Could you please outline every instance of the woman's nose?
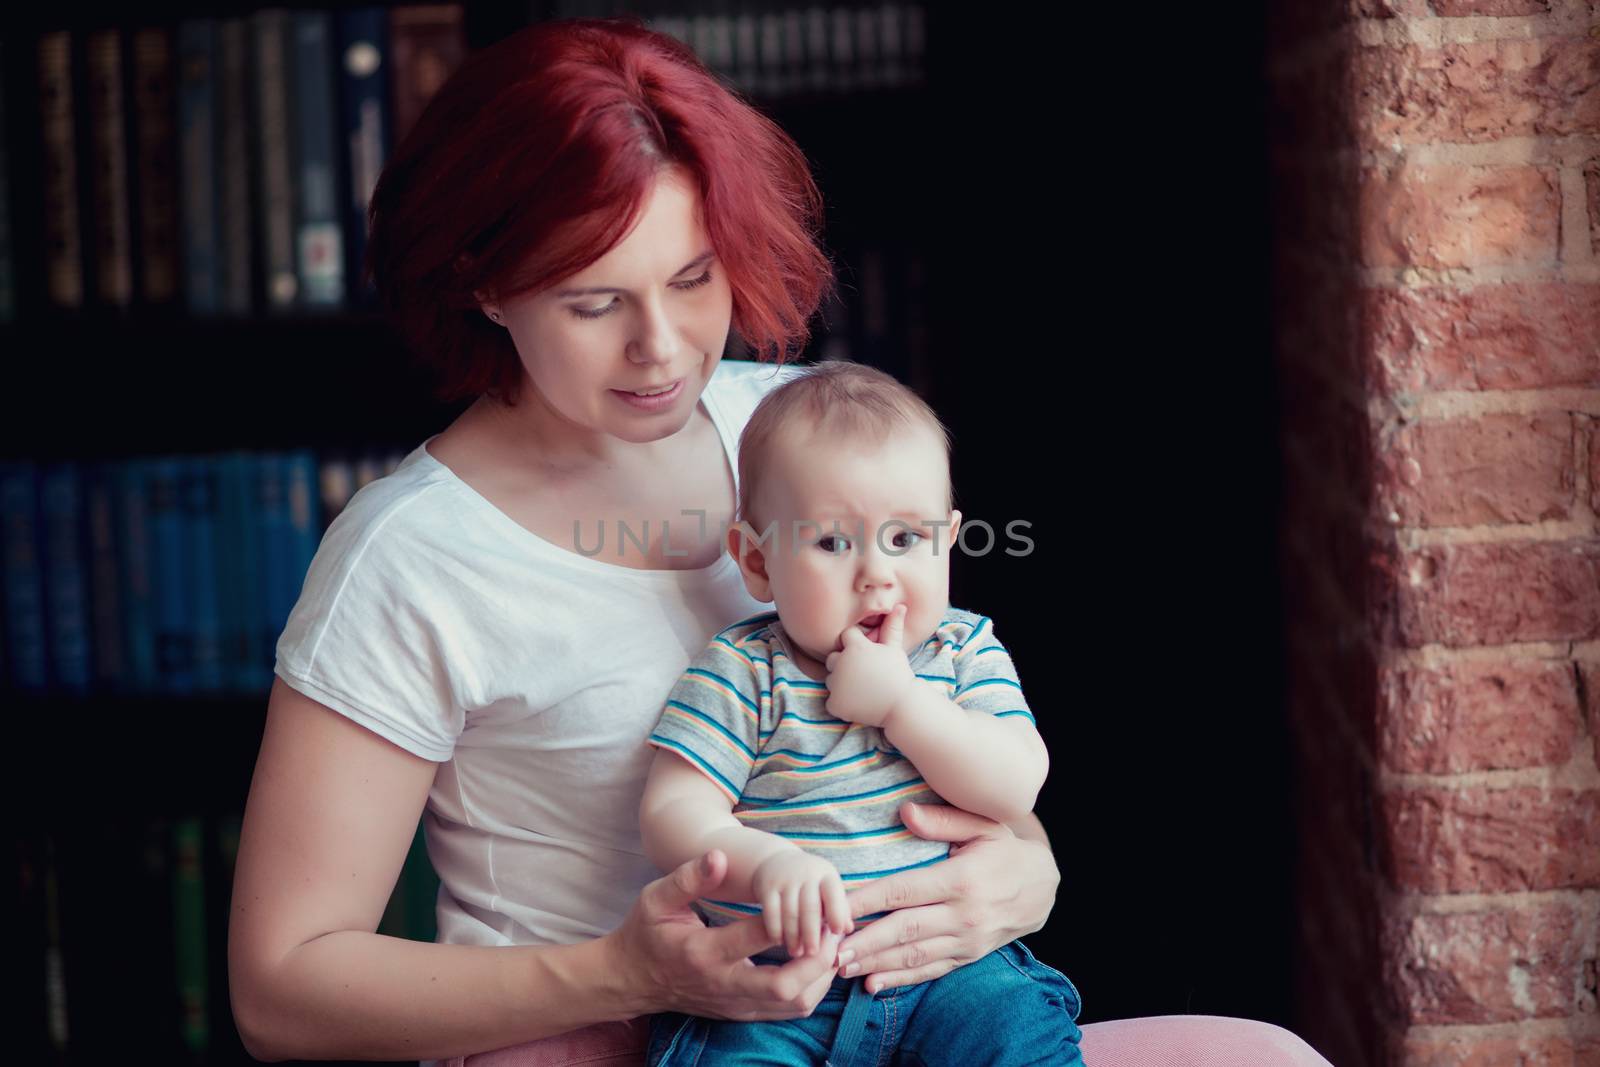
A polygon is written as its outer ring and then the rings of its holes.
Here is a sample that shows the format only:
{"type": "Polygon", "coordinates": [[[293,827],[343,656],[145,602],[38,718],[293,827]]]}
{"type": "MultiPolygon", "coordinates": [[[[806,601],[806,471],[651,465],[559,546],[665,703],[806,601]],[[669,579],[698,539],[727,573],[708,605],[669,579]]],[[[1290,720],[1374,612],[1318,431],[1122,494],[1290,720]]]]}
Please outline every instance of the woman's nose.
{"type": "Polygon", "coordinates": [[[642,364],[669,364],[675,362],[682,347],[682,341],[678,329],[658,299],[645,301],[639,320],[637,335],[630,341],[628,355],[634,362],[642,364]]]}

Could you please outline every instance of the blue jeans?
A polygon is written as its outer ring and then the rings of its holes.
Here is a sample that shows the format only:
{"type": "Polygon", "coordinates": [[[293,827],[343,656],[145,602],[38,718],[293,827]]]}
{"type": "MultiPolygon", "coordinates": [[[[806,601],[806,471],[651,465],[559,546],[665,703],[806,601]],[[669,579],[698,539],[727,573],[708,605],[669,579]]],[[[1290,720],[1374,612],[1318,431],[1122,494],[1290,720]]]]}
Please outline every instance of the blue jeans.
{"type": "Polygon", "coordinates": [[[941,1065],[1000,1067],[1081,1065],[1077,1019],[1082,1007],[1077,990],[1063,974],[1037,961],[1018,940],[936,980],[868,995],[860,978],[837,978],[809,1018],[737,1023],[669,1013],[654,1018],[647,1059],[648,1067],[695,1067],[714,1064],[851,1067],[935,1067],[941,1065]]]}

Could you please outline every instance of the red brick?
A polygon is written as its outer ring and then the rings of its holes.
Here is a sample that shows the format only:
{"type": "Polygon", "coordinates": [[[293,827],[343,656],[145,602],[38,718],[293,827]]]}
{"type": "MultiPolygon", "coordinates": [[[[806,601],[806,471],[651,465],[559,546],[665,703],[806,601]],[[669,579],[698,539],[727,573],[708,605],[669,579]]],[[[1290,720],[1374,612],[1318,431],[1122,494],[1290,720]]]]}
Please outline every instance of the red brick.
{"type": "Polygon", "coordinates": [[[1363,262],[1369,266],[1445,268],[1500,264],[1553,264],[1556,260],[1560,208],[1559,183],[1555,169],[1524,166],[1417,165],[1406,162],[1387,172],[1375,168],[1364,171],[1361,216],[1363,262]]]}
{"type": "Polygon", "coordinates": [[[1510,390],[1567,386],[1600,387],[1600,347],[1593,342],[1600,334],[1600,285],[1551,282],[1477,286],[1470,289],[1368,289],[1363,296],[1363,321],[1374,387],[1383,394],[1440,390],[1510,390]]]}
{"type": "Polygon", "coordinates": [[[1562,411],[1531,414],[1489,414],[1460,419],[1432,420],[1410,424],[1395,434],[1388,447],[1377,451],[1381,467],[1376,473],[1379,512],[1397,512],[1404,526],[1422,527],[1499,525],[1569,518],[1576,477],[1572,418],[1562,411]]]}
{"type": "Polygon", "coordinates": [[[1404,773],[1441,774],[1560,765],[1569,759],[1582,732],[1583,722],[1572,665],[1564,661],[1506,661],[1495,663],[1458,663],[1436,668],[1384,667],[1379,672],[1380,759],[1386,769],[1404,773]]]}
{"type": "Polygon", "coordinates": [[[1396,1013],[1408,1024],[1489,1023],[1571,1015],[1582,966],[1583,923],[1574,908],[1565,901],[1475,912],[1386,917],[1381,936],[1387,990],[1396,1013]]]}
{"type": "Polygon", "coordinates": [[[1379,835],[1387,874],[1400,889],[1434,893],[1500,892],[1600,887],[1600,791],[1529,787],[1494,789],[1474,787],[1401,789],[1382,796],[1384,832],[1379,835]]]}
{"type": "Polygon", "coordinates": [[[1600,1067],[1600,1042],[1569,1034],[1549,1034],[1519,1036],[1470,1034],[1420,1037],[1407,1034],[1394,1042],[1391,1062],[1397,1067],[1600,1067]]]}
{"type": "Polygon", "coordinates": [[[1592,160],[1586,164],[1584,170],[1587,198],[1587,211],[1591,244],[1591,249],[1600,250],[1600,160],[1592,160]]]}
{"type": "Polygon", "coordinates": [[[1577,663],[1579,678],[1579,686],[1586,709],[1586,718],[1594,759],[1600,766],[1600,687],[1600,663],[1586,662],[1577,663]]]}
{"type": "Polygon", "coordinates": [[[1568,136],[1590,132],[1600,123],[1600,49],[1587,37],[1543,38],[1453,43],[1434,50],[1417,46],[1360,48],[1354,56],[1354,116],[1357,134],[1367,144],[1481,143],[1512,137],[1568,136]]]}
{"type": "Polygon", "coordinates": [[[1394,611],[1398,641],[1410,647],[1434,643],[1455,647],[1497,645],[1515,642],[1585,640],[1600,634],[1600,543],[1591,541],[1521,542],[1432,546],[1411,552],[1400,551],[1393,562],[1374,554],[1374,586],[1392,583],[1393,605],[1378,603],[1378,611],[1394,611]],[[1378,573],[1389,566],[1394,574],[1378,573]]]}
{"type": "Polygon", "coordinates": [[[1549,13],[1551,0],[1428,0],[1430,9],[1442,17],[1490,16],[1512,16],[1542,14],[1549,13]]]}

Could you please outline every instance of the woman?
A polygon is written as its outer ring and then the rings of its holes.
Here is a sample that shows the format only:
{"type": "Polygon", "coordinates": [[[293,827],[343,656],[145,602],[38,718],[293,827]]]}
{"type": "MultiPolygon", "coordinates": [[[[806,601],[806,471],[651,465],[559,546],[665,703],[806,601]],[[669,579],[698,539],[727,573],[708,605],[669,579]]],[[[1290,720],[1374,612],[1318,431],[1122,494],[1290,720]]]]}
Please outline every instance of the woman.
{"type": "MultiPolygon", "coordinates": [[[[775,126],[725,92],[682,45],[630,23],[582,21],[533,27],[475,55],[442,89],[386,169],[372,200],[370,264],[388,315],[440,377],[442,396],[477,398],[459,418],[350,503],[324,539],[284,634],[238,856],[229,944],[234,1013],[247,1047],[257,1058],[414,1058],[474,1063],[641,1062],[647,1013],[669,1010],[731,1019],[805,1016],[835,976],[829,953],[760,968],[746,958],[767,947],[760,919],[707,930],[688,906],[717,887],[727,860],[716,851],[659,879],[642,854],[635,818],[649,752],[643,743],[671,681],[714,631],[757,611],[718,536],[734,509],[737,435],[756,401],[788,372],[720,360],[732,326],[759,352],[780,360],[804,343],[806,324],[833,280],[816,242],[821,202],[799,150],[775,126]],[[441,884],[438,944],[405,942],[374,933],[420,814],[441,884]]],[[[1044,924],[1059,876],[1036,818],[1010,828],[955,810],[907,808],[903,818],[915,834],[960,843],[945,864],[884,879],[851,895],[854,915],[894,911],[836,946],[889,988],[932,979],[1044,924]]]]}

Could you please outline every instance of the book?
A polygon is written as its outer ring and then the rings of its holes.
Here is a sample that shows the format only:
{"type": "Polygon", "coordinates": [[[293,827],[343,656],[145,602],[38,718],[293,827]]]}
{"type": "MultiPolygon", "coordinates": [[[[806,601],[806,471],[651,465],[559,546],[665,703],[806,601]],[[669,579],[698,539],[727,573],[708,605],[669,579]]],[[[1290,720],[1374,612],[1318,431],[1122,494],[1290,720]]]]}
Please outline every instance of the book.
{"type": "Polygon", "coordinates": [[[11,47],[8,42],[0,41],[0,323],[10,322],[15,318],[17,303],[13,232],[10,171],[13,162],[9,146],[11,135],[8,121],[7,80],[9,66],[12,62],[11,47]]]}
{"type": "Polygon", "coordinates": [[[203,820],[199,816],[185,815],[172,822],[171,900],[175,970],[180,1012],[178,1023],[184,1046],[195,1059],[204,1058],[210,1046],[209,981],[205,874],[202,861],[204,834],[203,820]]]}
{"type": "Polygon", "coordinates": [[[77,467],[71,463],[50,464],[40,471],[39,487],[46,622],[49,643],[50,683],[60,691],[83,694],[90,688],[90,618],[81,481],[77,467]]]}
{"type": "Polygon", "coordinates": [[[186,530],[181,493],[183,460],[173,457],[150,460],[146,468],[150,541],[153,564],[151,573],[158,691],[169,694],[188,694],[194,691],[193,623],[187,588],[189,569],[186,559],[186,530]]]}
{"type": "Polygon", "coordinates": [[[409,132],[437,91],[465,58],[464,10],[459,4],[396,7],[390,10],[390,53],[393,58],[391,90],[394,144],[399,144],[409,132]]]}
{"type": "Polygon", "coordinates": [[[341,154],[336,137],[337,120],[333,28],[330,14],[319,11],[296,11],[291,18],[292,50],[292,118],[298,185],[294,199],[295,209],[297,293],[299,306],[313,310],[338,308],[344,304],[345,292],[342,204],[338,195],[341,154]]]}
{"type": "Polygon", "coordinates": [[[123,40],[120,29],[95,30],[85,36],[88,141],[87,175],[89,187],[91,253],[93,293],[97,305],[126,308],[133,299],[133,272],[129,190],[127,125],[130,119],[124,92],[123,40]]]}
{"type": "Polygon", "coordinates": [[[252,175],[257,172],[249,92],[251,79],[249,27],[243,17],[221,19],[217,29],[217,104],[218,131],[216,143],[219,291],[220,311],[230,316],[245,316],[252,311],[256,287],[252,175]]]}
{"type": "Polygon", "coordinates": [[[177,126],[180,154],[181,222],[186,303],[191,314],[210,315],[219,311],[219,235],[216,170],[218,125],[215,116],[217,47],[214,21],[193,18],[177,25],[178,71],[177,96],[177,126]]]}
{"type": "Polygon", "coordinates": [[[380,173],[390,152],[389,128],[390,124],[387,89],[390,64],[386,11],[371,7],[340,11],[338,18],[338,63],[342,82],[341,101],[343,121],[342,131],[347,151],[347,180],[344,199],[347,258],[345,274],[350,303],[361,306],[376,306],[376,288],[364,276],[364,262],[369,230],[368,209],[380,173]]]}
{"type": "Polygon", "coordinates": [[[176,59],[171,29],[160,27],[142,27],[133,31],[131,46],[135,157],[133,183],[136,190],[135,233],[140,298],[150,306],[166,306],[175,303],[179,292],[177,127],[176,122],[176,59]]]}
{"type": "Polygon", "coordinates": [[[115,471],[111,464],[95,463],[84,466],[83,495],[87,541],[93,688],[110,692],[123,684],[128,669],[125,661],[122,625],[123,617],[118,570],[115,471]]]}
{"type": "Polygon", "coordinates": [[[4,594],[4,629],[11,684],[25,691],[42,692],[48,684],[47,639],[36,469],[29,463],[2,463],[0,471],[0,579],[4,594]]]}
{"type": "Polygon", "coordinates": [[[124,692],[149,693],[157,690],[160,678],[157,648],[155,557],[151,526],[147,461],[135,459],[112,466],[112,473],[117,541],[118,588],[122,619],[122,640],[125,667],[120,687],[124,692]]]}
{"type": "Polygon", "coordinates": [[[293,88],[289,12],[283,9],[267,9],[251,14],[256,110],[256,154],[260,173],[257,244],[265,307],[270,312],[284,312],[295,308],[299,299],[295,255],[295,164],[291,93],[293,88]]]}
{"type": "Polygon", "coordinates": [[[209,456],[181,460],[179,486],[182,515],[185,574],[183,579],[189,616],[186,627],[190,635],[193,685],[198,692],[217,692],[223,689],[223,640],[219,580],[219,501],[215,463],[209,456]]]}
{"type": "Polygon", "coordinates": [[[42,182],[46,296],[52,306],[59,309],[78,309],[84,305],[83,243],[79,196],[71,32],[63,30],[43,33],[37,41],[36,54],[42,141],[42,182]]]}

